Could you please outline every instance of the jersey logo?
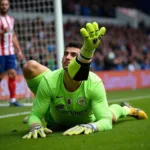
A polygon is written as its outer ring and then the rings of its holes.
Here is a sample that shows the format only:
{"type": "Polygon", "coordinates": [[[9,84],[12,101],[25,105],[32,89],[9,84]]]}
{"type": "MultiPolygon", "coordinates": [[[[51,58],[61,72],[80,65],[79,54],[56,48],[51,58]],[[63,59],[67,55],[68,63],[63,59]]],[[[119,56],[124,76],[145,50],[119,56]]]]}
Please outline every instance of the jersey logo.
{"type": "Polygon", "coordinates": [[[80,97],[78,100],[78,104],[82,106],[84,106],[86,103],[86,101],[84,97],[80,97]]]}

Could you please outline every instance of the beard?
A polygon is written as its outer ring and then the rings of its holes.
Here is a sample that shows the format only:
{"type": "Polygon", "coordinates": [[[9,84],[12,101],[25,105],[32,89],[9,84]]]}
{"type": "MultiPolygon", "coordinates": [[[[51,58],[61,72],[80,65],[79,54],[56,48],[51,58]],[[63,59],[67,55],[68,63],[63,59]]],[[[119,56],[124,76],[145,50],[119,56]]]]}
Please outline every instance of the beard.
{"type": "Polygon", "coordinates": [[[62,66],[65,71],[69,70],[68,69],[68,65],[64,65],[66,64],[62,62],[62,66]]]}
{"type": "Polygon", "coordinates": [[[2,15],[6,15],[8,13],[8,9],[2,10],[4,9],[0,10],[0,12],[2,15]]]}
{"type": "Polygon", "coordinates": [[[63,66],[63,68],[66,72],[68,70],[68,66],[63,66]]]}

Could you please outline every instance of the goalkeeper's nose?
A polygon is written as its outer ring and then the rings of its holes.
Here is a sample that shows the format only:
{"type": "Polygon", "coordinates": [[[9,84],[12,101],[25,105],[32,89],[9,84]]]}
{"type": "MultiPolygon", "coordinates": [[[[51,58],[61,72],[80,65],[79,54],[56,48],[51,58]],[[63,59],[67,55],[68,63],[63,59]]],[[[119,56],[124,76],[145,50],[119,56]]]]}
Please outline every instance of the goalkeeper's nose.
{"type": "Polygon", "coordinates": [[[66,61],[69,61],[73,59],[74,58],[70,55],[72,54],[68,54],[67,56],[66,54],[66,61]]]}

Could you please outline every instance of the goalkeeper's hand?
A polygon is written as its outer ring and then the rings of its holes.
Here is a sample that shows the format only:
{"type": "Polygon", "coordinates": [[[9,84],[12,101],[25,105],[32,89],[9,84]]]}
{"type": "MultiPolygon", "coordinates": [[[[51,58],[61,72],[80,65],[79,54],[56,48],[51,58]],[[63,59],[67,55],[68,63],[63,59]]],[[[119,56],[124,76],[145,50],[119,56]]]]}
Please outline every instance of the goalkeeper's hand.
{"type": "Polygon", "coordinates": [[[42,127],[42,126],[38,124],[36,125],[31,129],[29,133],[24,136],[23,135],[23,139],[27,139],[36,138],[34,139],[38,138],[38,135],[43,138],[47,137],[46,136],[46,134],[52,133],[52,131],[50,129],[42,127]]]}
{"type": "Polygon", "coordinates": [[[92,51],[92,54],[97,47],[98,47],[101,41],[101,40],[104,35],[106,31],[106,28],[105,27],[101,27],[99,31],[99,27],[97,23],[95,22],[91,23],[87,23],[86,26],[86,30],[85,28],[81,28],[80,31],[81,34],[84,39],[84,43],[82,48],[81,51],[81,53],[83,56],[87,58],[92,57],[87,53],[91,53],[92,51]],[[82,53],[82,49],[83,49],[84,53],[83,51],[83,55],[82,53]]]}
{"type": "Polygon", "coordinates": [[[97,129],[96,125],[91,123],[92,124],[86,124],[76,125],[76,126],[69,129],[62,134],[65,135],[78,135],[82,133],[87,134],[85,135],[93,133],[99,130],[97,129]]]}

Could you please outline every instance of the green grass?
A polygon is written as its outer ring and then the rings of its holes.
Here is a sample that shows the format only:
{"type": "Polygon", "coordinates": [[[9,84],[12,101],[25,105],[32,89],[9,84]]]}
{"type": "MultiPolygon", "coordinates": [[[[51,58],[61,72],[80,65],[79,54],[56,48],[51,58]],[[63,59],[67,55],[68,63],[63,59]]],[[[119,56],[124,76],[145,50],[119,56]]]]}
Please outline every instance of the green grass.
{"type": "Polygon", "coordinates": [[[107,92],[107,94],[108,100],[112,99],[116,99],[125,98],[132,97],[145,96],[149,95],[150,97],[150,89],[148,88],[144,89],[140,89],[134,90],[121,91],[117,92],[107,92]]]}
{"type": "Polygon", "coordinates": [[[32,110],[31,109],[31,107],[0,107],[0,115],[12,114],[13,112],[13,114],[16,113],[24,112],[32,110]]]}
{"type": "MultiPolygon", "coordinates": [[[[95,150],[93,149],[107,150],[150,150],[150,120],[137,120],[133,118],[128,117],[123,119],[118,119],[118,123],[114,124],[113,129],[110,131],[100,132],[89,135],[67,136],[63,136],[61,132],[56,132],[52,134],[48,135],[48,137],[43,139],[44,138],[25,140],[21,137],[28,132],[27,125],[22,123],[23,119],[26,115],[21,115],[19,116],[0,119],[0,150],[30,150],[34,149],[37,150],[95,150]]],[[[141,90],[130,91],[108,92],[107,96],[109,100],[132,97],[143,96],[150,95],[150,89],[139,89],[141,90]]],[[[136,107],[139,107],[145,110],[149,117],[150,115],[150,98],[145,98],[147,99],[131,100],[130,103],[136,107]]],[[[21,112],[30,111],[31,107],[23,107],[19,108],[11,107],[0,107],[0,116],[6,114],[16,113],[21,112]]]]}

